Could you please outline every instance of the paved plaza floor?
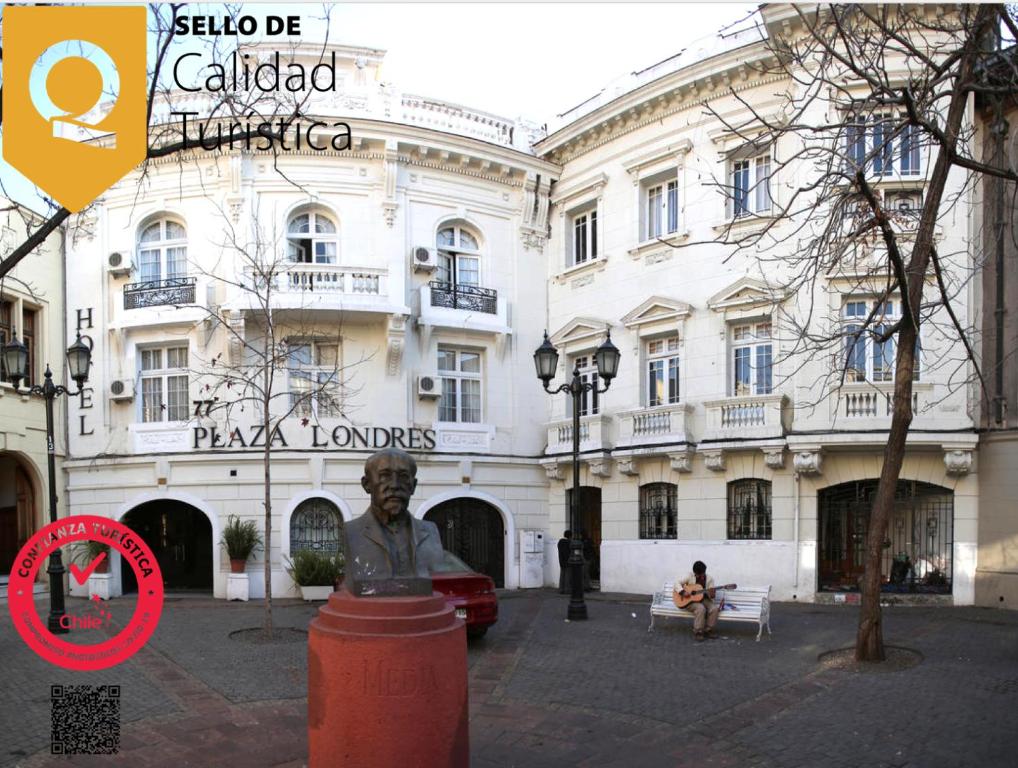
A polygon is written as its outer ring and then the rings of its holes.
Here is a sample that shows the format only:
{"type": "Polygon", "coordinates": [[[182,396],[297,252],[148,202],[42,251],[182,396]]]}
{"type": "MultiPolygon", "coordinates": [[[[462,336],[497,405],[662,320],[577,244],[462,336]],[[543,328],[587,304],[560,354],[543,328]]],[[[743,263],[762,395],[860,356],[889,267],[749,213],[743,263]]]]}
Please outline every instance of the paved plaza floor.
{"type": "MultiPolygon", "coordinates": [[[[919,651],[923,661],[908,669],[859,672],[832,669],[818,662],[818,654],[852,644],[856,614],[855,607],[776,603],[772,615],[773,636],[758,642],[748,625],[722,625],[722,639],[694,644],[687,620],[659,620],[657,630],[648,634],[647,599],[604,594],[589,600],[590,621],[565,623],[566,598],[547,590],[502,594],[500,622],[469,648],[471,766],[477,768],[720,766],[802,767],[1012,768],[1018,764],[1018,613],[975,608],[886,607],[885,642],[919,651]]],[[[99,673],[72,673],[50,666],[34,656],[15,633],[8,615],[0,623],[2,674],[0,706],[0,768],[62,766],[278,766],[294,767],[306,764],[306,644],[256,645],[229,638],[230,632],[259,625],[262,607],[258,602],[243,604],[190,597],[169,600],[151,642],[129,662],[99,673]],[[120,684],[122,732],[118,755],[55,757],[49,754],[51,684],[120,684]]],[[[281,600],[274,610],[278,626],[305,629],[318,607],[281,600]]],[[[113,600],[110,612],[130,614],[130,600],[113,600]]]]}

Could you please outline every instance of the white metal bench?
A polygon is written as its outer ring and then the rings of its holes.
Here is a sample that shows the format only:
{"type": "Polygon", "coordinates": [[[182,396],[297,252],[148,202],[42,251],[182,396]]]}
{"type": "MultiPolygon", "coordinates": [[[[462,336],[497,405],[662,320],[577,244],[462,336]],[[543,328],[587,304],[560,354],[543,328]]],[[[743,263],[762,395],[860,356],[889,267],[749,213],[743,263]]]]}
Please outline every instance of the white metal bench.
{"type": "MultiPolygon", "coordinates": [[[[731,590],[717,590],[717,601],[725,601],[718,617],[718,621],[753,622],[758,624],[757,642],[759,640],[765,625],[770,636],[771,630],[769,625],[771,585],[764,587],[748,587],[731,590]]],[[[650,608],[650,624],[648,631],[653,631],[655,617],[660,616],[691,619],[695,617],[691,610],[676,608],[673,599],[673,583],[666,583],[661,590],[654,595],[650,608]]]]}

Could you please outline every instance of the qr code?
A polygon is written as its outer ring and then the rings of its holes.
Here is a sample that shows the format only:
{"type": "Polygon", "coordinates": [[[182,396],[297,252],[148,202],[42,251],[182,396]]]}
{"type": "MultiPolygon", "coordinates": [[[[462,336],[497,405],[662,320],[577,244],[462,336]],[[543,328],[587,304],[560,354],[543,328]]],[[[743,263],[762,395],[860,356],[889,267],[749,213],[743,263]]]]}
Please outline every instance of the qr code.
{"type": "Polygon", "coordinates": [[[51,754],[114,754],[118,752],[120,741],[120,685],[51,685],[51,754]]]}

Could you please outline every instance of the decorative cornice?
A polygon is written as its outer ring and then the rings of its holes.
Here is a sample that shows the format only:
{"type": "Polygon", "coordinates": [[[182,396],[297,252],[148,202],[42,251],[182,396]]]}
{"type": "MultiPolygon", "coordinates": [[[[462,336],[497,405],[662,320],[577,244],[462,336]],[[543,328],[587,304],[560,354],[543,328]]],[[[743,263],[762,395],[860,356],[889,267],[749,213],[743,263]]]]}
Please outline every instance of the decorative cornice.
{"type": "Polygon", "coordinates": [[[453,162],[449,159],[432,162],[407,153],[400,153],[399,160],[408,166],[415,166],[448,172],[501,184],[516,188],[522,188],[524,184],[524,178],[513,178],[510,167],[510,173],[498,175],[471,169],[457,162],[453,162]]]}
{"type": "MultiPolygon", "coordinates": [[[[653,124],[691,108],[702,107],[717,98],[716,93],[699,99],[700,88],[687,85],[675,89],[694,92],[693,98],[680,102],[677,106],[651,110],[649,116],[626,123],[622,114],[610,115],[590,128],[586,129],[561,147],[550,151],[547,156],[554,162],[563,165],[593,150],[610,143],[623,136],[653,124]],[[579,142],[580,138],[599,130],[600,135],[592,141],[584,139],[581,144],[570,152],[568,148],[579,142]],[[609,126],[606,131],[604,126],[609,126]]],[[[731,92],[737,93],[754,88],[786,80],[784,73],[759,78],[742,83],[728,86],[731,92]]],[[[631,113],[637,110],[634,108],[626,111],[631,113]]]]}

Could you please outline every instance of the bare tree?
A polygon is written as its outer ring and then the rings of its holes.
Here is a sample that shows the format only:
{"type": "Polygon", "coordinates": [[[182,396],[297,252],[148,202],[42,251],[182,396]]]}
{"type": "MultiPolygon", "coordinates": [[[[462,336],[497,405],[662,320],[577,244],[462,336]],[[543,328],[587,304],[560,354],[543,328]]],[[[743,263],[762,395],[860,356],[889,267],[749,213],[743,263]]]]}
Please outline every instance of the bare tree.
{"type": "Polygon", "coordinates": [[[257,223],[262,219],[253,211],[254,231],[249,234],[238,232],[225,212],[221,211],[223,224],[219,258],[211,262],[193,261],[192,272],[203,277],[217,299],[204,308],[204,351],[194,355],[197,365],[190,370],[200,396],[194,403],[194,424],[220,427],[223,440],[247,445],[241,429],[254,425],[262,458],[264,569],[264,630],[270,637],[273,629],[271,572],[272,530],[272,450],[287,447],[281,428],[291,419],[305,428],[320,425],[322,420],[350,419],[359,389],[352,384],[353,371],[370,357],[347,361],[343,356],[343,323],[317,321],[318,312],[307,305],[316,292],[329,287],[315,270],[304,270],[288,257],[287,244],[274,227],[268,229],[257,223]]]}
{"type": "Polygon", "coordinates": [[[749,256],[778,296],[782,325],[790,331],[786,370],[798,371],[819,357],[835,361],[812,406],[854,376],[855,354],[862,341],[881,346],[888,381],[893,374],[890,426],[879,483],[869,520],[855,657],[862,662],[885,659],[880,604],[881,556],[913,414],[913,390],[920,328],[930,326],[965,352],[928,363],[950,369],[946,377],[957,387],[983,382],[972,340],[977,329],[960,318],[953,305],[977,271],[981,238],[971,237],[958,253],[939,252],[938,223],[953,207],[970,205],[973,187],[981,177],[1017,180],[1016,171],[981,161],[968,108],[972,98],[999,98],[1018,90],[1018,68],[1014,54],[1001,58],[1002,39],[1016,37],[1015,9],[991,4],[954,6],[846,5],[790,6],[791,24],[769,39],[759,72],[781,76],[784,86],[765,111],[733,90],[728,94],[739,102],[738,120],[708,102],[706,110],[738,145],[725,176],[711,182],[728,200],[727,223],[712,242],[727,245],[728,258],[749,256]],[[825,316],[815,300],[817,286],[835,276],[878,298],[849,325],[825,316]],[[899,208],[883,188],[881,174],[914,173],[922,193],[899,208]],[[763,153],[769,160],[754,176],[735,161],[763,153]],[[889,297],[900,303],[901,312],[891,315],[884,310],[889,297]],[[770,184],[782,185],[780,200],[771,200],[770,184]],[[998,60],[993,79],[987,76],[989,61],[998,60]]]}

